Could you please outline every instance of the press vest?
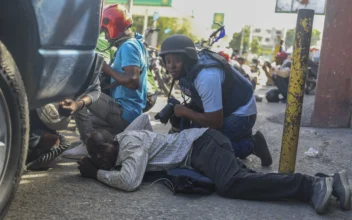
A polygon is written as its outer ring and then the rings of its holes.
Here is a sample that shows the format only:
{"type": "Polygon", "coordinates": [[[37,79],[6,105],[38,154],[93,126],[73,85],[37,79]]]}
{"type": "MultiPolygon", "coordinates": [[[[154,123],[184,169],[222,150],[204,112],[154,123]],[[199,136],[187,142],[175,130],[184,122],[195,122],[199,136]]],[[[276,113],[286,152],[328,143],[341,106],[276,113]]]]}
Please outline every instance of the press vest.
{"type": "Polygon", "coordinates": [[[234,112],[240,107],[245,105],[249,102],[253,95],[253,88],[251,83],[239,72],[231,65],[220,55],[212,51],[208,50],[203,50],[198,53],[199,60],[188,72],[185,76],[181,77],[179,81],[181,90],[184,94],[191,98],[193,104],[194,104],[200,109],[204,111],[203,104],[200,96],[194,85],[194,81],[199,73],[205,68],[218,68],[225,72],[225,76],[224,81],[222,84],[222,93],[223,113],[225,118],[234,112]]]}

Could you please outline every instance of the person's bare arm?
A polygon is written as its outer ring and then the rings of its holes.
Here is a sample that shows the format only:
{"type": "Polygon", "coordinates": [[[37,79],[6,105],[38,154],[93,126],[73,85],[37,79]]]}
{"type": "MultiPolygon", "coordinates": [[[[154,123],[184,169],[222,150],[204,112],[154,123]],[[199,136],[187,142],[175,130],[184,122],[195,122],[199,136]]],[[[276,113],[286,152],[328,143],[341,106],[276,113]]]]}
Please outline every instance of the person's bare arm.
{"type": "Polygon", "coordinates": [[[124,69],[124,73],[122,73],[118,72],[111,68],[108,64],[104,63],[102,69],[104,73],[105,73],[114,79],[117,83],[126,87],[133,90],[137,90],[139,88],[140,80],[140,68],[137,66],[127,66],[122,69],[124,69]]]}
{"type": "Polygon", "coordinates": [[[204,110],[204,113],[200,113],[181,105],[176,105],[174,109],[176,116],[180,117],[184,117],[189,119],[195,122],[203,127],[215,128],[216,129],[221,127],[223,123],[223,117],[222,94],[221,79],[224,74],[221,69],[213,68],[208,68],[201,71],[194,82],[194,84],[201,98],[204,110]]]}
{"type": "Polygon", "coordinates": [[[178,117],[182,117],[187,118],[195,122],[203,127],[207,127],[217,129],[221,127],[223,123],[223,109],[217,110],[219,111],[211,112],[199,113],[180,104],[179,104],[174,107],[175,115],[178,117]]]}

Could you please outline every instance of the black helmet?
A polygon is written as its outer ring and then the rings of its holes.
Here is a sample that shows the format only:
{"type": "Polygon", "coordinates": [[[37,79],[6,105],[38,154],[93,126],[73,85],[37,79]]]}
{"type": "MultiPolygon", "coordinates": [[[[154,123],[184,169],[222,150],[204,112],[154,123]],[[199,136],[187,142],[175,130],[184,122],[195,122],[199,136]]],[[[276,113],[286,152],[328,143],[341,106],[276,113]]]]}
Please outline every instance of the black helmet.
{"type": "Polygon", "coordinates": [[[165,55],[173,53],[181,53],[185,54],[189,58],[193,60],[197,60],[198,58],[197,52],[194,44],[192,40],[188,37],[184,35],[178,34],[167,37],[162,43],[161,46],[160,54],[159,54],[164,60],[165,55]]]}

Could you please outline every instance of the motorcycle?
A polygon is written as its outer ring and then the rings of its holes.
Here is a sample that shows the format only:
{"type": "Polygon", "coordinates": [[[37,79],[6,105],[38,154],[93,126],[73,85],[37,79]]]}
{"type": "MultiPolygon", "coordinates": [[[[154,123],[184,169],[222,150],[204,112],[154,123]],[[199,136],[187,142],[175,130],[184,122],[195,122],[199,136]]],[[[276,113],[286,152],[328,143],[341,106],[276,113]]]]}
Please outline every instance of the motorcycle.
{"type": "Polygon", "coordinates": [[[317,83],[318,65],[318,64],[309,59],[308,62],[308,67],[306,77],[305,90],[305,94],[309,95],[313,93],[316,87],[317,83]]]}
{"type": "Polygon", "coordinates": [[[224,26],[219,23],[213,23],[218,26],[220,27],[213,32],[212,32],[208,39],[209,40],[203,40],[199,42],[196,42],[195,45],[198,50],[207,49],[211,49],[212,46],[221,39],[225,37],[226,33],[225,28],[225,26],[224,26]]]}
{"type": "MultiPolygon", "coordinates": [[[[146,42],[144,42],[145,45],[148,50],[150,64],[149,69],[152,73],[160,90],[160,93],[162,93],[166,95],[170,92],[170,88],[172,81],[172,77],[168,74],[167,73],[166,68],[161,57],[159,55],[158,57],[159,51],[160,50],[156,48],[151,46],[146,42]]],[[[148,36],[154,32],[157,32],[161,30],[158,28],[148,28],[146,31],[144,39],[148,39],[148,36]]]]}

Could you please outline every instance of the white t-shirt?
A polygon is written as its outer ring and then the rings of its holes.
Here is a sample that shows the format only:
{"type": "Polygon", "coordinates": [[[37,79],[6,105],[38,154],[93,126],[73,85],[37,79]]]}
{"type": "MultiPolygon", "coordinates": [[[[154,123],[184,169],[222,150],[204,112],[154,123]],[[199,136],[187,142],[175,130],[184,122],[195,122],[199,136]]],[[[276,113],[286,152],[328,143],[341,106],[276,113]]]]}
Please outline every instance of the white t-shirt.
{"type": "MultiPolygon", "coordinates": [[[[225,75],[223,71],[218,68],[213,67],[211,68],[205,68],[199,73],[194,82],[195,87],[199,94],[202,100],[203,106],[205,112],[214,112],[219,110],[223,108],[222,101],[222,90],[221,86],[224,81],[225,75]]],[[[254,93],[252,97],[247,104],[237,109],[233,114],[240,116],[248,116],[256,114],[257,112],[256,104],[254,95],[254,93]]]]}

